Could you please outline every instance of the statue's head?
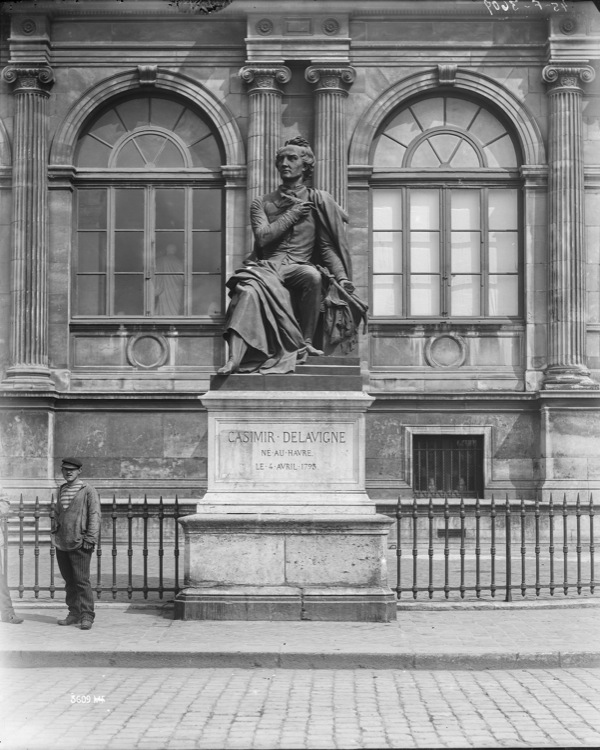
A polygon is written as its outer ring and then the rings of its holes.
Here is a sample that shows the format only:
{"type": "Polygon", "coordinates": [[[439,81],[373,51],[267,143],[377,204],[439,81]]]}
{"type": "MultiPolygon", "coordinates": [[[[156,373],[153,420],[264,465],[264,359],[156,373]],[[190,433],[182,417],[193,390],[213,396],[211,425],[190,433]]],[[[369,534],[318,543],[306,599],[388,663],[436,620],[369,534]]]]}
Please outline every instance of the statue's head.
{"type": "Polygon", "coordinates": [[[303,180],[306,181],[311,178],[314,170],[315,157],[310,145],[306,139],[301,136],[297,136],[285,142],[285,145],[276,151],[275,162],[276,167],[279,168],[280,156],[288,147],[293,147],[297,148],[302,160],[303,166],[303,180]]]}

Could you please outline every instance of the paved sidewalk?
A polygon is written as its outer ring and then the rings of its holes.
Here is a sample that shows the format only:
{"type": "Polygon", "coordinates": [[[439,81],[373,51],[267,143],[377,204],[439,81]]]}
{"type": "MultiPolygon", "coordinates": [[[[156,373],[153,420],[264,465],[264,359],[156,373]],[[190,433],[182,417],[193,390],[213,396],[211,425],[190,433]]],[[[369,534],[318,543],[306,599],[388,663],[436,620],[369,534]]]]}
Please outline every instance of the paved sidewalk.
{"type": "Polygon", "coordinates": [[[0,661],[4,667],[158,667],[340,669],[508,669],[600,667],[600,600],[582,602],[546,604],[542,602],[480,605],[402,605],[396,623],[284,622],[242,621],[174,621],[171,604],[160,607],[106,603],[98,603],[96,621],[91,631],[82,631],[77,627],[57,627],[56,620],[66,615],[66,608],[59,604],[17,604],[17,612],[26,619],[22,626],[0,624],[0,661]]]}

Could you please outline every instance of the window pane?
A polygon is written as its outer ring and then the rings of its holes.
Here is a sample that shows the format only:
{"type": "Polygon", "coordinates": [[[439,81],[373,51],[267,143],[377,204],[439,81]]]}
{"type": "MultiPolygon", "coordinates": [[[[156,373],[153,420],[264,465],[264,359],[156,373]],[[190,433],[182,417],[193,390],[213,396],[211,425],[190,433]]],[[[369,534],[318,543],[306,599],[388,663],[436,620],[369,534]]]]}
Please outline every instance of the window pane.
{"type": "Polygon", "coordinates": [[[155,233],[155,240],[156,256],[175,255],[183,261],[184,259],[185,235],[183,231],[179,232],[172,232],[163,231],[155,233]],[[172,245],[176,250],[169,249],[172,245]]]}
{"type": "Polygon", "coordinates": [[[516,273],[518,270],[518,232],[489,232],[489,271],[492,273],[516,273]]]}
{"type": "Polygon", "coordinates": [[[443,125],[444,123],[444,101],[442,97],[437,97],[424,100],[412,105],[411,109],[420,126],[425,130],[443,125]]]}
{"type": "Polygon", "coordinates": [[[184,142],[188,146],[199,141],[202,138],[211,132],[209,127],[194,113],[188,109],[179,120],[174,131],[184,142]]]}
{"type": "Polygon", "coordinates": [[[79,229],[105,229],[107,220],[106,205],[106,190],[103,189],[89,190],[78,190],[78,225],[79,229]]]}
{"type": "Polygon", "coordinates": [[[468,141],[464,140],[463,141],[457,150],[452,160],[451,165],[454,169],[462,169],[479,168],[481,166],[481,161],[476,151],[468,141]]]}
{"type": "Polygon", "coordinates": [[[179,148],[169,141],[167,141],[162,149],[157,156],[155,162],[155,166],[159,168],[180,167],[185,167],[186,165],[184,158],[179,148]]]}
{"type": "Polygon", "coordinates": [[[375,232],[373,236],[373,271],[376,273],[402,273],[402,232],[375,232]]]}
{"type": "Polygon", "coordinates": [[[136,141],[137,145],[145,158],[147,166],[151,167],[156,165],[157,158],[165,145],[166,138],[162,135],[148,133],[137,136],[136,141]]]}
{"type": "Polygon", "coordinates": [[[507,131],[497,118],[485,109],[481,109],[474,121],[469,129],[470,134],[473,135],[484,145],[497,138],[507,131]]]}
{"type": "Polygon", "coordinates": [[[193,271],[197,272],[220,273],[222,264],[222,244],[220,232],[193,232],[193,271]]]}
{"type": "Polygon", "coordinates": [[[385,132],[390,138],[406,147],[418,136],[423,132],[417,123],[410,109],[407,108],[398,114],[385,129],[385,132]]]}
{"type": "Polygon", "coordinates": [[[444,165],[448,164],[459,144],[460,140],[458,136],[450,134],[441,134],[439,135],[435,135],[430,138],[430,142],[436,154],[444,165]]]}
{"type": "Polygon", "coordinates": [[[479,232],[451,232],[451,271],[454,273],[479,273],[480,269],[480,236],[479,232]]]}
{"type": "Polygon", "coordinates": [[[439,273],[439,237],[438,233],[419,232],[411,232],[410,239],[410,249],[411,271],[414,273],[439,273]]]}
{"type": "Polygon", "coordinates": [[[176,242],[168,242],[160,248],[157,243],[155,263],[155,269],[156,273],[161,273],[178,274],[184,272],[184,260],[183,245],[176,242]]]}
{"type": "Polygon", "coordinates": [[[489,315],[508,316],[513,316],[518,315],[519,306],[518,303],[518,277],[514,275],[489,275],[489,315]]]}
{"type": "Polygon", "coordinates": [[[402,314],[402,276],[398,275],[377,275],[373,277],[373,315],[378,316],[397,316],[402,314]]]}
{"type": "Polygon", "coordinates": [[[107,167],[109,156],[111,151],[110,147],[91,137],[86,135],[79,142],[77,150],[77,154],[75,160],[78,167],[99,168],[107,167]]]}
{"type": "Polygon", "coordinates": [[[144,271],[144,249],[143,244],[144,236],[143,232],[115,232],[115,270],[119,272],[144,271]]]}
{"type": "Polygon", "coordinates": [[[128,130],[131,131],[137,127],[149,124],[149,102],[148,98],[141,98],[137,99],[132,99],[122,103],[115,107],[128,130]]]}
{"type": "Polygon", "coordinates": [[[476,316],[480,315],[480,276],[476,275],[453,275],[451,279],[451,315],[456,316],[476,316]]]}
{"type": "Polygon", "coordinates": [[[118,139],[126,133],[126,131],[122,123],[119,119],[114,109],[111,109],[96,121],[91,128],[89,132],[113,146],[118,139]]]}
{"type": "Polygon", "coordinates": [[[505,136],[486,147],[484,151],[487,161],[487,166],[492,167],[513,168],[517,166],[517,160],[515,150],[512,142],[509,136],[505,136]]]}
{"type": "Polygon", "coordinates": [[[145,160],[136,146],[133,141],[128,141],[120,150],[116,159],[115,166],[119,168],[145,168],[146,164],[145,160]]]}
{"type": "Polygon", "coordinates": [[[451,97],[446,98],[446,125],[453,125],[462,129],[467,129],[473,120],[479,106],[468,101],[451,97]]]}
{"type": "Polygon", "coordinates": [[[424,141],[415,150],[410,161],[410,166],[414,168],[435,168],[440,166],[440,161],[428,141],[424,141]]]}
{"type": "Polygon", "coordinates": [[[120,189],[115,190],[115,227],[118,229],[141,229],[144,225],[144,190],[120,189]]]}
{"type": "Polygon", "coordinates": [[[116,274],[114,278],[114,284],[115,288],[114,297],[114,315],[144,315],[143,294],[143,287],[144,279],[143,275],[130,275],[116,274]]]}
{"type": "Polygon", "coordinates": [[[222,291],[220,277],[211,275],[198,275],[193,277],[192,286],[192,314],[213,316],[220,315],[222,310],[222,291]]]}
{"type": "Polygon", "coordinates": [[[450,191],[451,203],[451,228],[454,230],[479,230],[480,226],[480,195],[479,191],[471,190],[450,191]]]}
{"type": "Polygon", "coordinates": [[[152,125],[163,127],[168,130],[172,130],[183,109],[182,105],[167,99],[157,98],[150,98],[150,121],[152,125]]]}
{"type": "Polygon", "coordinates": [[[189,146],[189,151],[192,157],[192,162],[194,166],[214,170],[219,169],[222,162],[221,156],[215,139],[212,135],[207,138],[194,143],[189,146]]]}
{"type": "Polygon", "coordinates": [[[373,163],[374,167],[381,167],[391,169],[402,167],[404,156],[406,152],[406,148],[390,138],[384,132],[378,140],[373,159],[373,163]]]}
{"type": "Polygon", "coordinates": [[[488,195],[488,202],[489,230],[516,230],[518,226],[517,197],[517,190],[513,189],[491,189],[488,195]]]}
{"type": "Polygon", "coordinates": [[[411,287],[411,315],[419,316],[426,315],[440,315],[440,280],[438,275],[411,275],[410,285],[411,287]]]}
{"type": "Polygon", "coordinates": [[[104,272],[106,269],[106,232],[80,232],[78,235],[78,272],[104,272]]]}
{"type": "Polygon", "coordinates": [[[435,230],[439,229],[439,195],[437,190],[429,191],[412,191],[410,195],[410,224],[412,230],[435,230]]]}
{"type": "MultiPolygon", "coordinates": [[[[155,305],[154,314],[160,316],[167,316],[182,315],[184,311],[184,274],[156,274],[154,283],[155,301],[155,305]]],[[[180,260],[180,268],[184,268],[180,260]]]]}
{"type": "Polygon", "coordinates": [[[373,190],[373,228],[376,230],[398,230],[402,228],[402,194],[400,190],[373,190]]]}
{"type": "Polygon", "coordinates": [[[185,189],[157,189],[155,193],[156,199],[156,229],[169,229],[174,228],[181,229],[184,227],[185,205],[185,189]]]}
{"type": "Polygon", "coordinates": [[[106,296],[105,275],[87,275],[77,277],[77,315],[106,315],[106,310],[105,304],[106,296]]]}
{"type": "Polygon", "coordinates": [[[193,229],[199,229],[220,230],[222,225],[221,206],[221,190],[217,189],[198,189],[193,191],[193,229]]]}

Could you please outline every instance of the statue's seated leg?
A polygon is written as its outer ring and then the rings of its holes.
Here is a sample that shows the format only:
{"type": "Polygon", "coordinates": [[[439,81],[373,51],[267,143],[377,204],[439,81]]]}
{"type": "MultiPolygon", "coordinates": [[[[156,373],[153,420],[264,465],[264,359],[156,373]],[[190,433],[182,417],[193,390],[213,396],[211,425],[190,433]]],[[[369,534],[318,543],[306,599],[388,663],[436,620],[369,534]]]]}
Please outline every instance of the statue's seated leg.
{"type": "Polygon", "coordinates": [[[226,364],[217,371],[220,374],[231,374],[239,371],[242,360],[248,348],[246,343],[239,334],[232,330],[229,334],[228,340],[229,350],[229,357],[226,364]]]}

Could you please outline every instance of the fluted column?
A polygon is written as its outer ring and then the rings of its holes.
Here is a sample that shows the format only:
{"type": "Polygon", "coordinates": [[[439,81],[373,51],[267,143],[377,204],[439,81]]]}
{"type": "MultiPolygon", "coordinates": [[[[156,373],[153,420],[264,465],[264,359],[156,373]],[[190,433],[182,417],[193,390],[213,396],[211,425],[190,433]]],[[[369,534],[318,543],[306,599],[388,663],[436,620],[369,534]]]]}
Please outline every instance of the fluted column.
{"type": "Polygon", "coordinates": [[[589,66],[566,67],[550,64],[543,69],[543,78],[549,85],[548,93],[550,109],[549,160],[549,263],[548,310],[548,364],[543,385],[547,389],[593,389],[599,386],[590,378],[586,363],[585,234],[584,219],[584,179],[582,145],[582,83],[592,82],[596,72],[589,66]]]}
{"type": "Polygon", "coordinates": [[[279,85],[289,82],[291,78],[291,72],[288,67],[274,63],[263,63],[244,66],[238,72],[243,81],[248,83],[249,105],[248,162],[248,197],[249,201],[276,188],[278,184],[277,172],[274,165],[275,153],[281,145],[281,105],[282,91],[279,85]]]}
{"type": "Polygon", "coordinates": [[[3,78],[12,85],[15,99],[13,137],[12,193],[13,197],[12,218],[13,224],[10,365],[7,371],[7,383],[22,384],[31,387],[49,388],[47,294],[48,250],[47,174],[48,150],[46,105],[53,79],[53,71],[47,66],[25,66],[14,65],[4,68],[3,78]]]}
{"type": "Polygon", "coordinates": [[[349,86],[354,82],[356,75],[355,70],[349,66],[334,66],[328,65],[311,65],[305,72],[305,78],[309,83],[316,84],[315,125],[315,139],[314,148],[316,160],[313,182],[316,187],[331,193],[337,202],[345,209],[347,204],[347,150],[346,101],[349,86]]]}

